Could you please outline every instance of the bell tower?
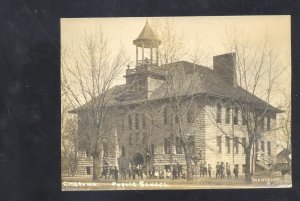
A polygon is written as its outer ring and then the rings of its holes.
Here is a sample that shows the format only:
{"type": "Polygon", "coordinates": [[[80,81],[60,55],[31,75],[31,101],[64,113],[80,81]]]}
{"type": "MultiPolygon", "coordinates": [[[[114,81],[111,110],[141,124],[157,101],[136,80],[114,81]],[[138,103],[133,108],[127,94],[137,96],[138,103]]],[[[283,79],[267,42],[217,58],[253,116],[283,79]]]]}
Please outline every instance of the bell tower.
{"type": "Polygon", "coordinates": [[[158,56],[159,56],[158,52],[158,48],[161,43],[162,42],[158,39],[149,25],[147,21],[141,33],[139,34],[138,38],[133,41],[133,43],[136,47],[136,66],[142,65],[145,64],[149,64],[158,66],[158,56]],[[139,55],[139,49],[141,49],[141,55],[139,55]],[[155,50],[155,57],[153,54],[155,50]]]}
{"type": "Polygon", "coordinates": [[[136,47],[136,61],[135,68],[131,68],[128,66],[125,77],[126,79],[126,84],[130,89],[132,98],[139,99],[147,98],[149,95],[149,88],[151,88],[151,84],[149,81],[151,75],[153,78],[153,71],[158,69],[159,61],[159,45],[161,44],[161,40],[159,40],[149,25],[147,21],[144,27],[139,35],[133,42],[136,47]]]}

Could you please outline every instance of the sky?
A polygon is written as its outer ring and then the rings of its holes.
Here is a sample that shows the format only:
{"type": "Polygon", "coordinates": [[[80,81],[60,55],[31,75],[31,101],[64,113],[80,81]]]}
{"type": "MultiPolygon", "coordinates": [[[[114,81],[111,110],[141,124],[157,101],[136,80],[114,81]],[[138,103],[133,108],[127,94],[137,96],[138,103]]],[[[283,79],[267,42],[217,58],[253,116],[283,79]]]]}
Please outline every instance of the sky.
{"type": "MultiPolygon", "coordinates": [[[[282,83],[280,86],[287,95],[290,96],[291,73],[291,44],[290,21],[290,16],[220,16],[212,17],[207,16],[203,17],[169,17],[168,19],[173,23],[175,32],[183,34],[186,42],[186,46],[193,48],[198,45],[204,45],[205,49],[209,50],[211,57],[203,65],[208,66],[212,66],[212,56],[226,53],[228,52],[224,44],[227,39],[227,35],[228,31],[233,30],[244,33],[254,45],[262,43],[262,39],[265,34],[276,42],[279,49],[279,56],[280,64],[284,69],[280,79],[282,83]],[[200,38],[201,43],[197,44],[200,38]]],[[[161,17],[154,18],[148,17],[134,18],[128,17],[126,18],[61,18],[61,48],[75,48],[78,43],[78,39],[84,37],[85,34],[92,34],[97,32],[101,28],[103,34],[108,38],[110,49],[117,49],[122,43],[130,59],[129,64],[134,64],[135,60],[135,47],[132,41],[137,38],[148,19],[150,26],[155,26],[155,23],[159,23],[166,19],[161,17]]],[[[279,91],[273,103],[277,106],[285,97],[279,91]]],[[[122,79],[119,84],[124,83],[125,79],[122,79]]],[[[127,65],[124,65],[124,74],[127,65]]]]}

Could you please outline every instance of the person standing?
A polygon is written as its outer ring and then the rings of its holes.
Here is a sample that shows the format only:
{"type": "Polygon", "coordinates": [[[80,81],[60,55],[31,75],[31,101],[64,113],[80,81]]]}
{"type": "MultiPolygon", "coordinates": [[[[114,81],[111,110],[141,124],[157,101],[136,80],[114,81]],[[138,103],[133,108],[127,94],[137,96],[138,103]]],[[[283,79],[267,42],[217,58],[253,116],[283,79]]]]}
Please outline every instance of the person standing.
{"type": "Polygon", "coordinates": [[[208,164],[208,173],[210,179],[211,177],[211,171],[212,169],[210,164],[208,164]]]}
{"type": "Polygon", "coordinates": [[[114,174],[114,178],[116,182],[118,182],[118,178],[119,174],[118,176],[119,172],[119,171],[116,165],[113,172],[114,174]]]}
{"type": "Polygon", "coordinates": [[[172,177],[173,179],[177,179],[177,167],[175,164],[173,167],[172,173],[172,177]]]}
{"type": "Polygon", "coordinates": [[[220,166],[219,162],[217,162],[216,169],[216,179],[219,178],[220,174],[220,166]]]}
{"type": "Polygon", "coordinates": [[[228,180],[230,177],[231,179],[231,175],[230,166],[227,162],[226,164],[226,172],[228,180]]]}
{"type": "Polygon", "coordinates": [[[239,172],[237,167],[235,165],[233,172],[235,176],[235,179],[239,178],[238,177],[239,172]]]}
{"type": "Polygon", "coordinates": [[[203,178],[204,176],[207,177],[207,175],[208,171],[206,162],[204,162],[204,169],[203,167],[204,171],[203,169],[204,173],[203,178]]]}
{"type": "Polygon", "coordinates": [[[182,168],[181,170],[180,165],[178,161],[177,163],[177,175],[178,173],[177,178],[181,179],[180,178],[182,172],[182,168]]]}
{"type": "Polygon", "coordinates": [[[220,167],[221,178],[222,180],[225,176],[225,166],[223,162],[221,162],[221,169],[220,167]]]}
{"type": "Polygon", "coordinates": [[[204,177],[203,170],[203,165],[201,161],[200,166],[200,179],[203,174],[203,178],[204,177]]]}

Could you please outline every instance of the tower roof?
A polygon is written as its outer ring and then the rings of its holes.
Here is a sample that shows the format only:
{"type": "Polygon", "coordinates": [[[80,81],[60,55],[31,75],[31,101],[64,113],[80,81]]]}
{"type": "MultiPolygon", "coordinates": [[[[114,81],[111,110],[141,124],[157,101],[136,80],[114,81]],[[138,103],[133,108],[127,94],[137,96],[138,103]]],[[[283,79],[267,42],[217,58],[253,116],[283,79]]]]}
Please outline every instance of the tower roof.
{"type": "Polygon", "coordinates": [[[160,45],[161,43],[161,42],[157,37],[149,25],[147,21],[142,31],[139,35],[138,38],[133,41],[133,44],[139,47],[140,47],[144,46],[145,48],[156,47],[160,45]]]}

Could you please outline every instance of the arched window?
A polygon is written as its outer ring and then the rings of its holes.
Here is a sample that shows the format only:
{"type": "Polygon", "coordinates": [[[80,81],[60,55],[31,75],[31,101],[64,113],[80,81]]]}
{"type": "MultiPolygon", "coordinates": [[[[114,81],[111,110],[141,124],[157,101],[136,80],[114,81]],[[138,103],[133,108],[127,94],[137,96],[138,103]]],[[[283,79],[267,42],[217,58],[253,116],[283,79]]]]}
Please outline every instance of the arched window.
{"type": "Polygon", "coordinates": [[[218,103],[217,106],[217,114],[216,117],[217,115],[216,120],[217,123],[221,123],[221,119],[222,107],[220,103],[218,103]]]}

